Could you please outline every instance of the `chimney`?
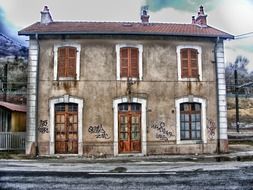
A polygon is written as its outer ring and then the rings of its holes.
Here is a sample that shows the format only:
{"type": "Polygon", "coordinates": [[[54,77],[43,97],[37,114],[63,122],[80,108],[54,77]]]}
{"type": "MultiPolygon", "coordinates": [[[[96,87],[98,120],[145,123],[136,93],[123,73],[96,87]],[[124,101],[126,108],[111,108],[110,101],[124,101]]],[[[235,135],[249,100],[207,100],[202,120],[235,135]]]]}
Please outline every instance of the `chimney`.
{"type": "Polygon", "coordinates": [[[195,16],[192,16],[192,24],[195,24],[196,23],[195,16]]]}
{"type": "Polygon", "coordinates": [[[41,24],[46,24],[46,25],[52,22],[53,22],[53,20],[49,11],[48,7],[46,6],[45,5],[43,11],[41,11],[41,24]]]}
{"type": "Polygon", "coordinates": [[[141,20],[143,24],[145,24],[149,23],[149,18],[150,16],[148,14],[148,6],[142,6],[141,9],[141,20]]]}
{"type": "Polygon", "coordinates": [[[192,24],[196,24],[201,26],[202,27],[206,27],[207,25],[207,16],[204,12],[204,10],[203,6],[200,6],[198,13],[198,15],[196,19],[194,18],[196,17],[192,17],[192,24]]]}
{"type": "Polygon", "coordinates": [[[199,11],[201,15],[204,15],[204,10],[202,4],[200,7],[200,11],[199,11]]]}

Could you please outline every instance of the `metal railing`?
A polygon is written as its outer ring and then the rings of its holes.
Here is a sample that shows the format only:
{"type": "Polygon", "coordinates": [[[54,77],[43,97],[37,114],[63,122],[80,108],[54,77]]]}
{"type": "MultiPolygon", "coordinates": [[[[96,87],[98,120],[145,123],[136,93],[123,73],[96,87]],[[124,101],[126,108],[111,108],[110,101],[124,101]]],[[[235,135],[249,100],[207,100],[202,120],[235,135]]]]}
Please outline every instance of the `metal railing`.
{"type": "Polygon", "coordinates": [[[25,150],[25,143],[26,133],[24,132],[0,132],[0,150],[25,150]]]}

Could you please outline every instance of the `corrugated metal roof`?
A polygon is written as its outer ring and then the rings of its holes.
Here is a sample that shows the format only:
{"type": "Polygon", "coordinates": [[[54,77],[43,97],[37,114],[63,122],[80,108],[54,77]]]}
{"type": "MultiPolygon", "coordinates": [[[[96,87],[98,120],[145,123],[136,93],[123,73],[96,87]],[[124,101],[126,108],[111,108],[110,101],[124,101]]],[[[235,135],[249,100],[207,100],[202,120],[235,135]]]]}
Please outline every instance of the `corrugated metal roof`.
{"type": "Polygon", "coordinates": [[[160,23],[149,23],[147,24],[131,22],[53,22],[46,25],[39,22],[34,24],[20,31],[19,30],[19,35],[49,34],[109,34],[113,35],[114,34],[127,35],[131,34],[140,35],[154,35],[177,36],[185,36],[208,37],[216,37],[232,39],[234,38],[234,36],[222,31],[209,26],[201,26],[194,24],[182,24],[160,23]]]}
{"type": "Polygon", "coordinates": [[[7,102],[0,101],[0,107],[3,107],[8,109],[12,111],[22,112],[26,112],[26,105],[19,105],[7,102]]]}

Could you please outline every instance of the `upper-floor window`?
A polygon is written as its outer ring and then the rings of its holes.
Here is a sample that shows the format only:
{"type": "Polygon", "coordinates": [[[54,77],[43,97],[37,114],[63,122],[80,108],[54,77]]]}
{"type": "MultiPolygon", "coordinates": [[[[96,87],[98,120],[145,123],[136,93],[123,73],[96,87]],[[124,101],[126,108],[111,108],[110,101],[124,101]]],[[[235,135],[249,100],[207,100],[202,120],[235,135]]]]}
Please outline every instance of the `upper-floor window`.
{"type": "Polygon", "coordinates": [[[76,44],[65,44],[61,45],[55,45],[54,48],[54,80],[79,80],[80,64],[80,49],[81,49],[80,45],[76,44]]]}
{"type": "Polygon", "coordinates": [[[196,49],[192,49],[189,48],[185,49],[181,49],[180,53],[181,57],[181,77],[184,78],[198,78],[198,62],[197,55],[198,53],[196,49]]]}
{"type": "Polygon", "coordinates": [[[177,47],[178,67],[178,76],[179,80],[186,80],[191,79],[196,80],[202,80],[202,74],[201,55],[201,48],[197,46],[179,46],[177,47]]]}
{"type": "Polygon", "coordinates": [[[117,80],[122,80],[120,79],[127,80],[128,78],[137,79],[142,79],[142,53],[143,49],[142,45],[116,45],[117,61],[117,80]]]}
{"type": "Polygon", "coordinates": [[[120,77],[127,77],[138,78],[139,76],[139,68],[138,57],[139,51],[138,53],[138,48],[131,48],[133,47],[127,48],[127,47],[125,48],[121,48],[120,51],[120,77]]]}
{"type": "Polygon", "coordinates": [[[58,77],[68,77],[75,78],[76,76],[76,53],[77,51],[75,47],[61,47],[59,48],[58,49],[58,77]]]}

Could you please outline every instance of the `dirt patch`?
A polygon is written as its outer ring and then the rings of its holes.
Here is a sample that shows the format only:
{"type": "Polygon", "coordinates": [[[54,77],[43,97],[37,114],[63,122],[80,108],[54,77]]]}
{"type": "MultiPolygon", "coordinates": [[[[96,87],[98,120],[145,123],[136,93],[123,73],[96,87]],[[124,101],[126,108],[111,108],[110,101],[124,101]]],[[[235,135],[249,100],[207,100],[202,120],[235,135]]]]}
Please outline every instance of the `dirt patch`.
{"type": "MultiPolygon", "coordinates": [[[[251,98],[239,98],[239,117],[240,123],[250,124],[253,123],[253,99],[251,98]]],[[[227,114],[228,122],[228,127],[232,127],[232,123],[235,123],[235,117],[236,113],[235,106],[235,98],[227,98],[227,108],[228,110],[227,114]]]]}
{"type": "Polygon", "coordinates": [[[128,170],[124,167],[118,167],[112,170],[110,170],[110,172],[115,173],[123,173],[127,171],[128,170]]]}
{"type": "MultiPolygon", "coordinates": [[[[253,98],[244,98],[240,97],[239,100],[239,109],[248,109],[253,108],[253,98]]],[[[228,97],[227,100],[227,108],[228,110],[235,109],[235,98],[228,97]]]]}

